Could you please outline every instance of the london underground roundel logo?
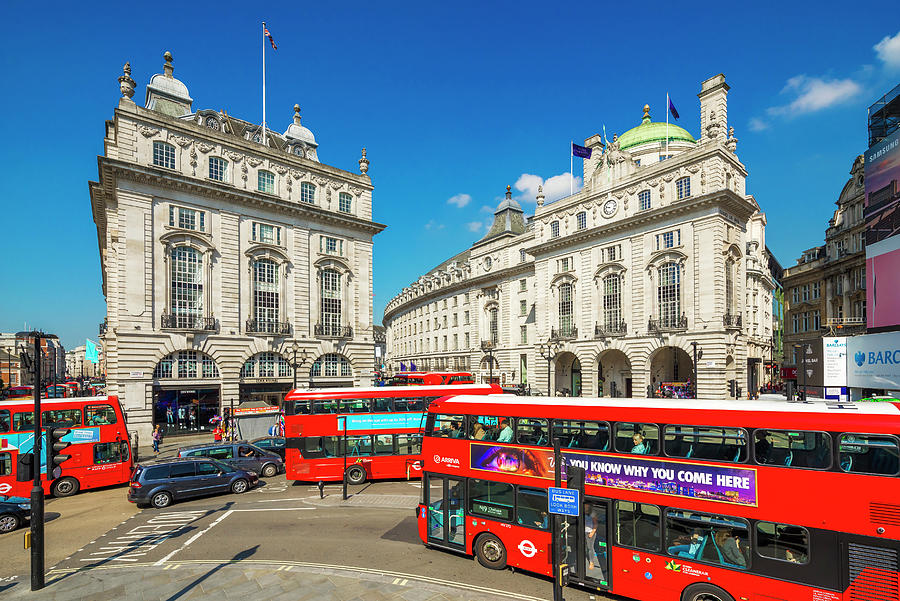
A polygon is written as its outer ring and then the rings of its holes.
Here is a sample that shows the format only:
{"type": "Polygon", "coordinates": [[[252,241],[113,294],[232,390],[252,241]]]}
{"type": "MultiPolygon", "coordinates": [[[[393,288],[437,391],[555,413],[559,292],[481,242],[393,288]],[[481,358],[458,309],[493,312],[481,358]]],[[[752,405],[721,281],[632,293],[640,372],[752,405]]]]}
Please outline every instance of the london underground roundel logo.
{"type": "Polygon", "coordinates": [[[526,539],[519,542],[518,548],[522,555],[528,558],[534,557],[537,553],[537,549],[532,541],[526,539]]]}
{"type": "Polygon", "coordinates": [[[0,484],[0,494],[4,494],[8,493],[11,489],[11,485],[7,483],[2,483],[4,484],[0,484]]]}

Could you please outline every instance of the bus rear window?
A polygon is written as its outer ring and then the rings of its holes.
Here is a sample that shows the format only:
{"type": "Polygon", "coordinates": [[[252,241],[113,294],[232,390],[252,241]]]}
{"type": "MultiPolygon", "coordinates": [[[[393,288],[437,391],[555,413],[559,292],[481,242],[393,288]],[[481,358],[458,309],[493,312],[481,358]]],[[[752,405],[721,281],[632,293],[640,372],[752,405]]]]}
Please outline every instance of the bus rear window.
{"type": "Polygon", "coordinates": [[[884,435],[862,434],[842,434],[840,438],[840,468],[845,472],[874,474],[881,475],[892,475],[897,474],[900,463],[900,448],[895,437],[884,435]]]}

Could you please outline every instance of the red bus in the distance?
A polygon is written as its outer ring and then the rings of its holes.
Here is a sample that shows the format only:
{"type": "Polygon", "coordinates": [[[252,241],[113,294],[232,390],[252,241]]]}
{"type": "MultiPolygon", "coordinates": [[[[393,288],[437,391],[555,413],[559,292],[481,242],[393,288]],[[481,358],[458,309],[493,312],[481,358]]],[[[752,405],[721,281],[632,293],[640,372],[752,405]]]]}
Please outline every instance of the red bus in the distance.
{"type": "Polygon", "coordinates": [[[426,545],[477,556],[481,564],[496,569],[511,566],[551,576],[548,488],[554,481],[553,436],[560,441],[564,486],[571,466],[583,468],[584,483],[573,469],[571,487],[582,489],[577,517],[559,517],[567,525],[564,549],[569,581],[595,589],[647,601],[885,601],[900,597],[900,404],[752,401],[730,402],[640,399],[564,399],[454,396],[436,401],[428,410],[423,448],[423,498],[418,510],[420,536],[426,545]],[[466,438],[452,435],[463,422],[466,438]]]}
{"type": "Polygon", "coordinates": [[[284,401],[285,459],[287,478],[299,481],[343,481],[345,464],[348,482],[358,484],[370,479],[420,477],[421,445],[425,411],[430,403],[440,397],[461,392],[470,395],[500,394],[501,390],[497,385],[455,385],[316,389],[312,390],[296,389],[287,394],[284,401]]]}
{"type": "MultiPolygon", "coordinates": [[[[128,483],[132,467],[132,457],[124,415],[117,397],[112,396],[45,399],[41,404],[43,426],[50,424],[71,428],[71,432],[62,440],[73,443],[63,452],[71,457],[61,465],[61,473],[55,478],[46,476],[46,439],[42,445],[41,470],[44,475],[42,482],[45,493],[58,497],[70,496],[81,490],[128,483]]],[[[34,399],[9,400],[0,405],[0,495],[26,497],[30,494],[32,482],[16,482],[18,454],[32,452],[34,437],[34,399]]]]}
{"type": "Polygon", "coordinates": [[[431,386],[436,385],[450,385],[475,384],[475,380],[473,374],[466,372],[402,372],[390,377],[387,382],[386,386],[400,386],[423,385],[431,386]]]}

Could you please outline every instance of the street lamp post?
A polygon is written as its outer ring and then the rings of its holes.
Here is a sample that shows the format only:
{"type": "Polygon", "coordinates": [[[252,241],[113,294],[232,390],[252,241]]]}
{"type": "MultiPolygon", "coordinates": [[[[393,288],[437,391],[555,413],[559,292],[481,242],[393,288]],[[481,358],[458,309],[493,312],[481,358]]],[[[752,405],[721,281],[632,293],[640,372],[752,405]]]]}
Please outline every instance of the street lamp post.
{"type": "Polygon", "coordinates": [[[300,363],[297,362],[297,354],[300,347],[296,340],[292,344],[291,349],[293,353],[293,359],[292,363],[293,373],[293,389],[297,389],[297,372],[298,368],[303,366],[308,358],[308,354],[306,349],[304,349],[300,357],[300,363]]]}
{"type": "Polygon", "coordinates": [[[489,384],[493,384],[492,369],[494,360],[493,355],[494,345],[492,341],[486,340],[481,341],[481,348],[482,352],[488,354],[489,368],[489,384]]]}
{"type": "Polygon", "coordinates": [[[556,356],[559,347],[558,343],[549,338],[548,341],[539,345],[539,352],[542,358],[546,359],[548,364],[547,373],[548,374],[547,395],[551,397],[551,362],[556,356]]]}
{"type": "Polygon", "coordinates": [[[702,350],[698,350],[698,343],[695,341],[691,342],[693,353],[693,398],[697,399],[698,377],[698,361],[702,356],[702,350]]]}

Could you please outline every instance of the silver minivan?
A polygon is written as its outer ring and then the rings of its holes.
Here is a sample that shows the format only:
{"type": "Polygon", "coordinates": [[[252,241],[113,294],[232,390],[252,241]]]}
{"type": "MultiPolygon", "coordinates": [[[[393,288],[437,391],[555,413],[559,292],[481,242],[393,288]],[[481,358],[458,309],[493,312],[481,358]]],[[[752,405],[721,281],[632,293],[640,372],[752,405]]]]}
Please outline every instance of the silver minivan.
{"type": "Polygon", "coordinates": [[[245,441],[238,441],[234,442],[218,442],[210,444],[194,445],[187,447],[179,448],[178,457],[206,457],[226,462],[238,468],[255,472],[264,477],[272,477],[285,471],[284,462],[278,454],[264,450],[245,441]]]}

